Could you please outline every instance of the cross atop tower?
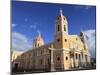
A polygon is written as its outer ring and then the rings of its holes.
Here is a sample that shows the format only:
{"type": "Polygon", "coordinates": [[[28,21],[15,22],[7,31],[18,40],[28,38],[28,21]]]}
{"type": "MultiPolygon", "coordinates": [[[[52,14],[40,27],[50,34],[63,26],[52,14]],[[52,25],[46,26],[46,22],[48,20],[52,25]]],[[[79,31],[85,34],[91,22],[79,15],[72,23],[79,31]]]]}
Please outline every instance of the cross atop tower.
{"type": "Polygon", "coordinates": [[[63,13],[62,8],[60,8],[60,14],[62,17],[63,13]]]}
{"type": "Polygon", "coordinates": [[[42,36],[41,35],[40,31],[36,31],[38,32],[38,36],[42,36]]]}

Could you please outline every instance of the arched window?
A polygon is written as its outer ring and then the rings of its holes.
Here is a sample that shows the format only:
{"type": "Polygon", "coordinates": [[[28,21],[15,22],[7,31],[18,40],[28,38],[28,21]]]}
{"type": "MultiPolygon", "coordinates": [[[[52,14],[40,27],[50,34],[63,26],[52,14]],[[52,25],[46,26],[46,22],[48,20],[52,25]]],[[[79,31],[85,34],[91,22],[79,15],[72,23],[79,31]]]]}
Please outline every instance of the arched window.
{"type": "Polygon", "coordinates": [[[59,16],[57,19],[59,20],[59,16]]]}
{"type": "Polygon", "coordinates": [[[66,25],[64,25],[64,31],[66,31],[66,25]]]}
{"type": "Polygon", "coordinates": [[[50,64],[50,61],[48,57],[48,64],[50,64]]]}
{"type": "Polygon", "coordinates": [[[78,54],[76,52],[76,59],[78,59],[78,54]]]}
{"type": "Polygon", "coordinates": [[[35,42],[35,48],[37,46],[35,42]]]}
{"type": "Polygon", "coordinates": [[[65,42],[67,42],[67,39],[65,39],[65,42]]]}
{"type": "Polygon", "coordinates": [[[76,40],[78,40],[77,37],[76,40]]]}
{"type": "Polygon", "coordinates": [[[60,29],[59,24],[57,27],[58,32],[60,29]]]}
{"type": "Polygon", "coordinates": [[[60,59],[60,57],[57,57],[58,62],[60,59]]]}
{"type": "Polygon", "coordinates": [[[38,46],[39,48],[39,44],[38,42],[38,46]]]}
{"type": "Polygon", "coordinates": [[[57,42],[61,41],[59,40],[61,39],[57,39],[57,42]]]}
{"type": "Polygon", "coordinates": [[[68,60],[68,57],[66,55],[66,60],[68,60]]]}
{"type": "Polygon", "coordinates": [[[40,65],[42,65],[42,59],[40,59],[40,65]]]}

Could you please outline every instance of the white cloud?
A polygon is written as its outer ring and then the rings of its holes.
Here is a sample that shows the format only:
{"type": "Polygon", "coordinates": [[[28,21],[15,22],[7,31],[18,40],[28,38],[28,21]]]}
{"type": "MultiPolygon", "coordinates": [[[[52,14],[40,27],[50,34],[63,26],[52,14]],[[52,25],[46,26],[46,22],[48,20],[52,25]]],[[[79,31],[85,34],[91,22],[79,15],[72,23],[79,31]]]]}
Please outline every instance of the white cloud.
{"type": "Polygon", "coordinates": [[[30,28],[35,29],[36,29],[36,25],[30,25],[30,28]]]}
{"type": "Polygon", "coordinates": [[[89,9],[93,7],[91,6],[88,5],[84,6],[75,6],[76,9],[89,9]]]}
{"type": "Polygon", "coordinates": [[[86,11],[87,10],[92,8],[92,6],[85,6],[86,11]]]}
{"type": "Polygon", "coordinates": [[[32,46],[29,42],[28,38],[22,34],[17,32],[12,32],[12,50],[28,50],[32,48],[32,46]]]}
{"type": "Polygon", "coordinates": [[[27,22],[28,20],[29,19],[25,18],[24,21],[27,22]]]}
{"type": "Polygon", "coordinates": [[[86,30],[88,31],[84,31],[86,38],[89,49],[90,55],[91,57],[95,58],[96,49],[95,46],[96,48],[95,44],[96,42],[95,41],[95,36],[96,38],[95,34],[95,30],[86,30]]]}
{"type": "Polygon", "coordinates": [[[12,24],[12,27],[16,27],[18,25],[16,24],[12,24]]]}
{"type": "Polygon", "coordinates": [[[86,11],[92,8],[92,6],[87,5],[85,6],[76,6],[73,8],[78,9],[83,9],[83,11],[86,11]]]}

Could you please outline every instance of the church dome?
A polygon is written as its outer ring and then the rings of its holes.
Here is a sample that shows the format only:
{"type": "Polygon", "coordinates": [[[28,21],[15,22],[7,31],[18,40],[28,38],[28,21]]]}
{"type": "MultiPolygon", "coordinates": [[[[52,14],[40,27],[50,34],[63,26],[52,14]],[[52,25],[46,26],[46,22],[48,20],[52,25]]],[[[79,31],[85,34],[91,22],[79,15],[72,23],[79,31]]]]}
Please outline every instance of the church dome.
{"type": "Polygon", "coordinates": [[[33,46],[35,48],[39,47],[43,45],[44,45],[44,41],[42,37],[41,36],[40,32],[38,32],[38,36],[35,38],[33,46]]]}

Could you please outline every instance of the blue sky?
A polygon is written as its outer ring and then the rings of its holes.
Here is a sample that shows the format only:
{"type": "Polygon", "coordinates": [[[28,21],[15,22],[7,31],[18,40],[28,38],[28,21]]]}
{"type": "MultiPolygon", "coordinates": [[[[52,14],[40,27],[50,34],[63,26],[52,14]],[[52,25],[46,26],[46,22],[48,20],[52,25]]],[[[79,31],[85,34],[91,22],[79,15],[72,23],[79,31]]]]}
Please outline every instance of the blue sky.
{"type": "Polygon", "coordinates": [[[60,10],[61,7],[63,11],[63,13],[66,17],[68,21],[68,30],[70,35],[75,34],[79,35],[80,31],[83,30],[83,31],[90,30],[95,30],[96,22],[96,15],[95,17],[96,11],[96,7],[94,6],[78,5],[59,4],[42,3],[26,2],[16,1],[12,1],[12,14],[11,12],[12,16],[12,33],[17,33],[22,35],[26,38],[30,45],[32,45],[33,41],[33,40],[37,35],[37,31],[40,31],[43,38],[46,44],[47,43],[52,42],[54,39],[55,19],[58,14],[59,16],[60,10]]]}

